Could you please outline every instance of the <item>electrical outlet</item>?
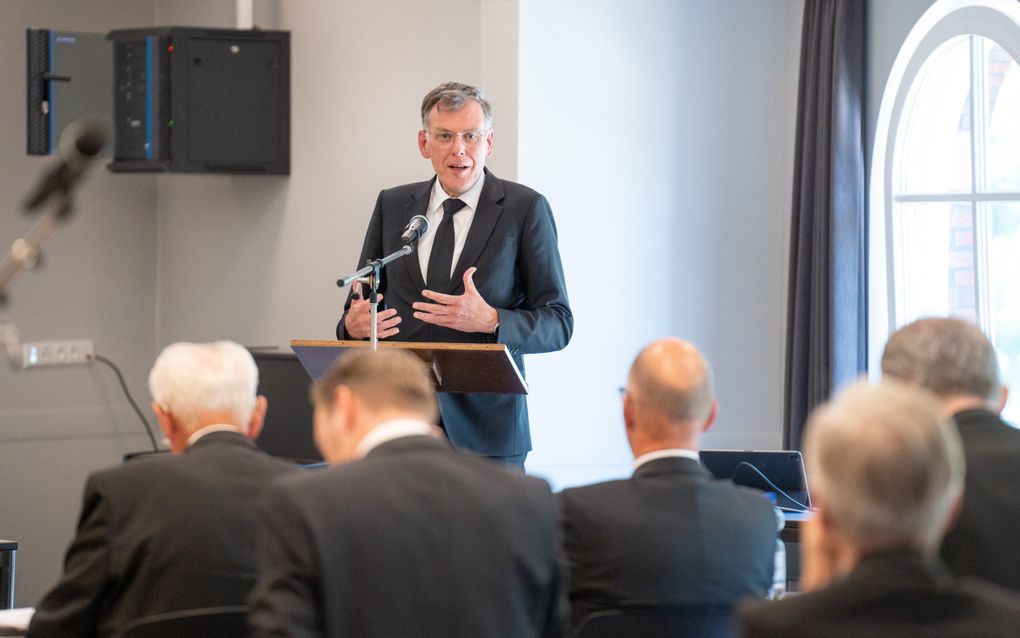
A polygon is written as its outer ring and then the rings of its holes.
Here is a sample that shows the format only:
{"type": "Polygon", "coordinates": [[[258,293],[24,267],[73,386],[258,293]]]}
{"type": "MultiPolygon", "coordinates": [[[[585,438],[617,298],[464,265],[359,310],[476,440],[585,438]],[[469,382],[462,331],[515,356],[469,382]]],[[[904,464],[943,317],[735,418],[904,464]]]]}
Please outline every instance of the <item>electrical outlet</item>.
{"type": "Polygon", "coordinates": [[[94,345],[92,340],[64,340],[58,341],[31,342],[22,344],[22,368],[66,366],[71,365],[79,365],[91,363],[90,356],[94,354],[94,345]]]}

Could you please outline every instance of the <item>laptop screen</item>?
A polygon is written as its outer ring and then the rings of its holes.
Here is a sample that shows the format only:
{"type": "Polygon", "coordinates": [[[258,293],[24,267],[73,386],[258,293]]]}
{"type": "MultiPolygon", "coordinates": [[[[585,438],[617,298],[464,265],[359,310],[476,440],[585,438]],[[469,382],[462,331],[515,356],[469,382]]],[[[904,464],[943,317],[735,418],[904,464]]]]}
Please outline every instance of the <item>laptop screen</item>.
{"type": "Polygon", "coordinates": [[[701,462],[712,475],[719,479],[730,480],[737,484],[761,490],[766,493],[776,506],[784,509],[803,510],[810,507],[810,502],[802,455],[799,451],[700,450],[701,462]]]}

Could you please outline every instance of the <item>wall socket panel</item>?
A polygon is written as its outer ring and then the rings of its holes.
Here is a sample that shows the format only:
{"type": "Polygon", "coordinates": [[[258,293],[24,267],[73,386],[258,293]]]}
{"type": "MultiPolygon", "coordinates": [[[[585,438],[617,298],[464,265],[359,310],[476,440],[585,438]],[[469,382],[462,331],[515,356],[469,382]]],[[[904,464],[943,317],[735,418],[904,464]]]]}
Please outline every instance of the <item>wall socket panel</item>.
{"type": "Polygon", "coordinates": [[[92,340],[62,340],[58,341],[29,342],[22,344],[22,368],[49,367],[89,364],[93,360],[89,357],[94,354],[94,345],[92,340]]]}

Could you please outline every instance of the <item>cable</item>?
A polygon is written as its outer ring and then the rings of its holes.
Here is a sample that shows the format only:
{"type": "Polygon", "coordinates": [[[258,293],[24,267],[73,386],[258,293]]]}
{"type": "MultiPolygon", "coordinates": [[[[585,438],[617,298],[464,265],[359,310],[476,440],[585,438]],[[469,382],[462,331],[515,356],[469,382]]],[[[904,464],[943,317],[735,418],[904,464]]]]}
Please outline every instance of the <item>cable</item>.
{"type": "MultiPolygon", "coordinates": [[[[801,508],[801,512],[809,511],[813,511],[813,508],[799,502],[777,486],[762,472],[754,465],[746,461],[741,461],[735,468],[730,480],[734,480],[741,467],[745,466],[750,468],[756,473],[770,486],[795,505],[801,508]]],[[[780,508],[783,509],[792,509],[790,508],[780,508]]]]}
{"type": "Polygon", "coordinates": [[[112,361],[101,355],[94,353],[88,356],[94,360],[102,362],[111,368],[116,375],[120,383],[122,389],[128,401],[141,421],[144,429],[150,440],[154,451],[159,452],[159,448],[155,438],[142,412],[131,395],[124,378],[120,370],[112,361]]]}

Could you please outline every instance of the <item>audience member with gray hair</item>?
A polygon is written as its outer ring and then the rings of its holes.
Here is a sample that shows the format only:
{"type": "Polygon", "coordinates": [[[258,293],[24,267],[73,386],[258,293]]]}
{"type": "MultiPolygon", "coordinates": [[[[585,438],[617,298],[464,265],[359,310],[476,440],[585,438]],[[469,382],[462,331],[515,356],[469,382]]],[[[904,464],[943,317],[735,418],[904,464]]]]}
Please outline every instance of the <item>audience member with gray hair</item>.
{"type": "Polygon", "coordinates": [[[958,510],[963,487],[965,465],[958,433],[931,394],[898,382],[887,381],[875,386],[860,382],[814,412],[808,423],[804,446],[812,502],[818,509],[802,529],[803,566],[801,584],[808,593],[775,602],[751,603],[741,612],[741,630],[744,637],[855,636],[897,637],[1015,636],[1020,625],[1020,596],[978,580],[956,580],[937,559],[938,542],[958,510]]]}
{"type": "Polygon", "coordinates": [[[165,612],[205,607],[243,605],[256,579],[255,548],[256,509],[261,491],[274,478],[295,470],[294,465],[269,457],[252,444],[261,428],[267,405],[264,397],[256,397],[257,369],[249,351],[231,341],[206,344],[177,343],[167,347],[154,363],[149,380],[155,414],[174,454],[142,457],[88,476],[77,533],[66,555],[63,577],[38,605],[27,635],[35,637],[115,636],[132,620],[165,612]]]}
{"type": "Polygon", "coordinates": [[[944,538],[941,556],[955,573],[981,577],[1020,592],[1020,553],[1015,549],[1020,527],[1020,432],[999,417],[1008,397],[1007,389],[1001,385],[994,346],[977,326],[956,318],[926,318],[915,321],[895,332],[888,341],[882,359],[882,375],[924,387],[937,395],[945,412],[953,416],[961,437],[968,467],[963,508],[957,524],[944,538]]]}
{"type": "Polygon", "coordinates": [[[776,518],[772,505],[762,493],[712,478],[699,462],[700,436],[713,424],[717,411],[711,368],[694,345],[679,339],[666,337],[643,349],[634,361],[623,397],[623,419],[626,435],[636,461],[631,478],[564,490],[561,495],[565,556],[571,571],[570,586],[571,614],[575,627],[594,614],[616,609],[640,609],[680,613],[717,636],[720,626],[729,627],[733,604],[745,596],[765,596],[772,581],[776,538],[776,518]]]}

